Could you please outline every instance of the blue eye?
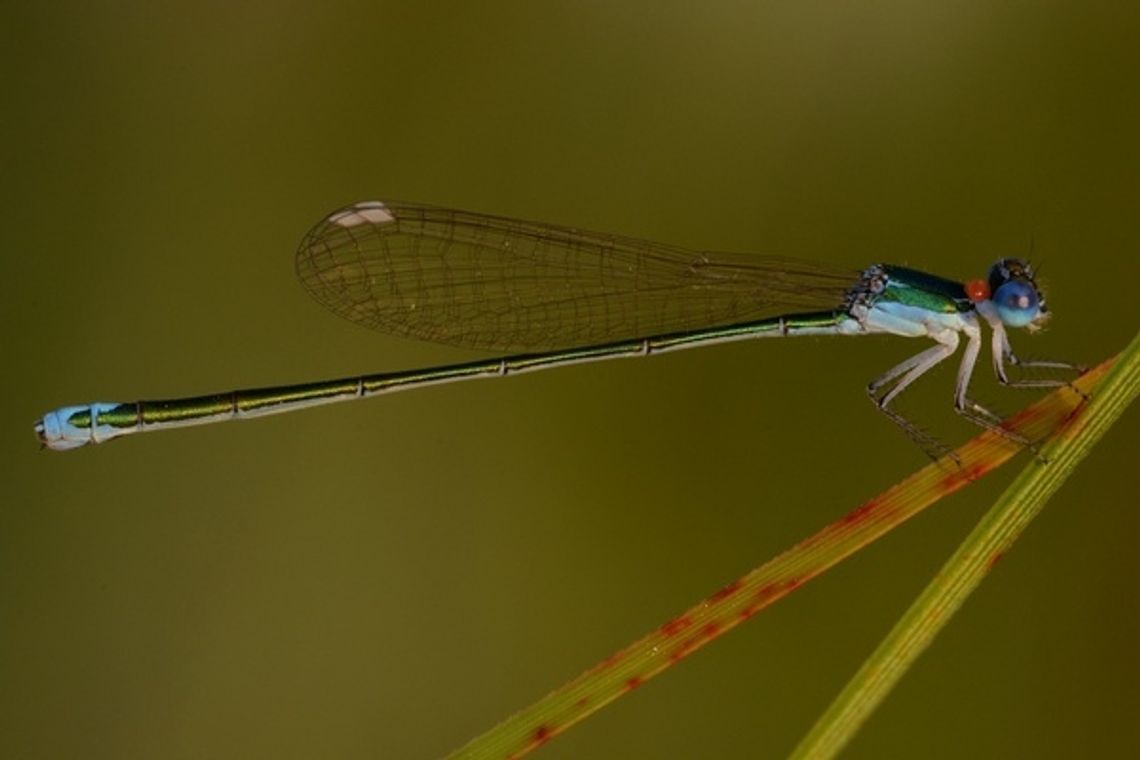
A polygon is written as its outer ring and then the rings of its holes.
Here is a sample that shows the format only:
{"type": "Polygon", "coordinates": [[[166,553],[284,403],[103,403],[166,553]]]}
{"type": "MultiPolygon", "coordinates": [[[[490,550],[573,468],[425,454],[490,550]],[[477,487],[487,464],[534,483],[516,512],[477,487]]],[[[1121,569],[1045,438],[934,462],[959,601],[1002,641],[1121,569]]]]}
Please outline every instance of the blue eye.
{"type": "Polygon", "coordinates": [[[1019,280],[1011,280],[1000,286],[993,295],[992,301],[1002,322],[1006,325],[1012,327],[1023,327],[1031,323],[1039,315],[1039,298],[1035,288],[1029,283],[1019,280]]]}

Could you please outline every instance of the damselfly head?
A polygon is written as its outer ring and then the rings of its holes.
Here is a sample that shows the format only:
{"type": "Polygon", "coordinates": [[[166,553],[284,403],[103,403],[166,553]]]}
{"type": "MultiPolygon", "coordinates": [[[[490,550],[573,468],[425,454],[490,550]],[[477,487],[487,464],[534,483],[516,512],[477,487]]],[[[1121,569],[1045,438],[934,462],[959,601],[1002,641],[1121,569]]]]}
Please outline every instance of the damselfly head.
{"type": "Polygon", "coordinates": [[[990,298],[1002,323],[1010,327],[1026,327],[1032,331],[1041,328],[1048,317],[1044,296],[1036,284],[1033,269],[1029,263],[1015,258],[998,259],[990,269],[988,276],[989,289],[992,294],[990,298]]]}

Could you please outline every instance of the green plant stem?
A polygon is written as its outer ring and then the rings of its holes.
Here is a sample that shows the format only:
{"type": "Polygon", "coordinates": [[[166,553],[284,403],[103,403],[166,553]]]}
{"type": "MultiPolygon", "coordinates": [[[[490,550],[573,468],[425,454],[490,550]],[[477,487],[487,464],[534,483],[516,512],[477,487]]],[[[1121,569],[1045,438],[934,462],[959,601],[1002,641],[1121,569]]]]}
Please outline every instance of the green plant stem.
{"type": "Polygon", "coordinates": [[[1041,452],[1048,464],[1033,460],[1011,484],[807,734],[790,756],[797,760],[833,757],[849,742],[868,717],[1005,552],[1098,441],[1140,392],[1140,333],[1118,359],[1092,399],[1041,452]]]}
{"type": "MultiPolygon", "coordinates": [[[[820,574],[935,503],[984,476],[1024,450],[1008,436],[988,430],[957,448],[953,465],[949,459],[922,468],[779,555],[721,589],[628,646],[610,655],[586,672],[513,715],[455,752],[451,757],[476,759],[519,758],[536,750],[572,726],[696,652],[820,574]]],[[[1077,378],[1071,387],[1063,387],[1024,408],[1004,421],[1006,429],[1033,441],[1055,434],[1098,386],[1115,363],[1111,358],[1077,378]]]]}

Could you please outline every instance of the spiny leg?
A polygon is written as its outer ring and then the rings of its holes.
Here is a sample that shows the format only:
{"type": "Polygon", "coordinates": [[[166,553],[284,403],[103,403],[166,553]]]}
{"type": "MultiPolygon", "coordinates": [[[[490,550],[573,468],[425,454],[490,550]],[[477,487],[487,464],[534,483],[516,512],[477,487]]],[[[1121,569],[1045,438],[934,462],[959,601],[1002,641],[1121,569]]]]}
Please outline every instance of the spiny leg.
{"type": "MultiPolygon", "coordinates": [[[[1028,444],[1028,441],[1001,427],[1002,418],[994,412],[967,397],[969,383],[981,349],[981,332],[979,327],[975,324],[964,330],[967,336],[967,343],[958,372],[955,393],[955,409],[962,416],[981,427],[999,432],[1024,444],[1028,444]]],[[[995,330],[995,341],[999,339],[995,330]]]]}
{"type": "MultiPolygon", "coordinates": [[[[1089,395],[1074,385],[1072,381],[1056,379],[1010,380],[1005,371],[1005,363],[1021,368],[1040,368],[1071,371],[1079,375],[1085,371],[1085,367],[1074,363],[1057,361],[1021,360],[1013,352],[1004,326],[999,321],[991,324],[993,331],[991,347],[994,374],[1001,385],[1019,389],[1033,389],[1067,387],[1081,398],[1082,403],[1089,401],[1089,395]]],[[[1031,446],[1035,453],[1037,448],[1031,446]]]]}
{"type": "MultiPolygon", "coordinates": [[[[962,417],[983,428],[997,433],[1028,448],[1041,459],[1038,450],[1032,441],[1004,427],[1002,417],[968,397],[968,387],[981,347],[981,332],[979,327],[975,324],[964,330],[968,340],[958,372],[955,394],[955,409],[962,417]]],[[[1003,376],[997,360],[1005,354],[1004,348],[1008,348],[1004,331],[996,327],[993,338],[995,365],[1000,380],[1003,376]]]]}
{"type": "Polygon", "coordinates": [[[1051,388],[1067,386],[1087,400],[1087,395],[1075,387],[1070,380],[1051,379],[1009,380],[1005,370],[1006,363],[1021,369],[1036,368],[1069,371],[1082,375],[1086,368],[1078,364],[1067,362],[1048,360],[1021,360],[1013,352],[1004,326],[999,323],[993,325],[992,354],[994,373],[1000,384],[1013,388],[1051,388]]]}
{"type": "Polygon", "coordinates": [[[936,461],[946,455],[960,465],[958,458],[947,446],[929,434],[921,430],[889,406],[890,402],[919,377],[953,354],[958,344],[957,333],[948,331],[935,336],[939,344],[915,355],[886,371],[867,386],[867,393],[878,409],[897,425],[932,459],[936,461]],[[889,389],[880,396],[878,392],[889,385],[889,389]]]}

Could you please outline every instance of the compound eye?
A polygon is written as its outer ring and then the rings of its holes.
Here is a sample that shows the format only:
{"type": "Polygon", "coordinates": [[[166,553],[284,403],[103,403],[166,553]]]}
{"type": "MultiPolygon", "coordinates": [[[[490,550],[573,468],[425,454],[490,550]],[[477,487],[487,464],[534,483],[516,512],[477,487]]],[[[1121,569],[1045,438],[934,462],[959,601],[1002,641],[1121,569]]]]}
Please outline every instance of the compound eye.
{"type": "Polygon", "coordinates": [[[1012,327],[1024,327],[1034,321],[1039,316],[1039,296],[1034,286],[1022,280],[1010,280],[998,288],[994,294],[992,300],[1002,322],[1006,325],[1012,327]]]}

